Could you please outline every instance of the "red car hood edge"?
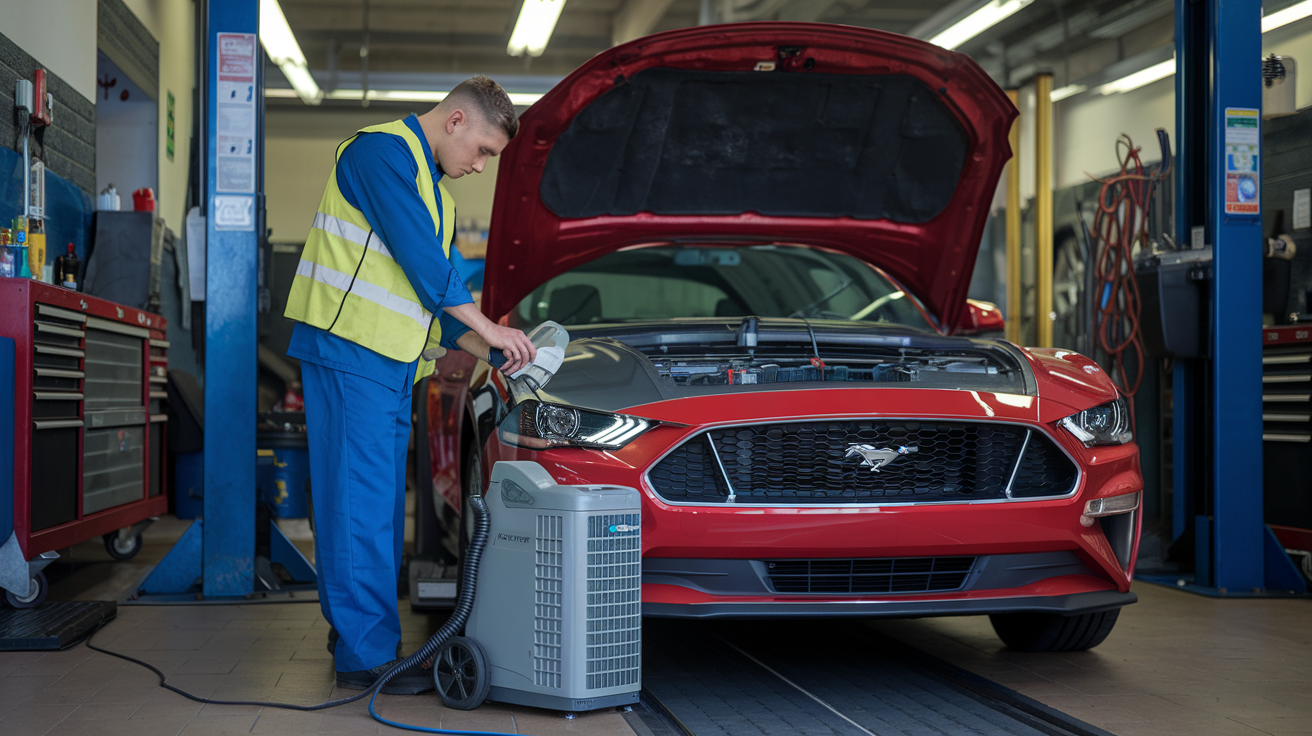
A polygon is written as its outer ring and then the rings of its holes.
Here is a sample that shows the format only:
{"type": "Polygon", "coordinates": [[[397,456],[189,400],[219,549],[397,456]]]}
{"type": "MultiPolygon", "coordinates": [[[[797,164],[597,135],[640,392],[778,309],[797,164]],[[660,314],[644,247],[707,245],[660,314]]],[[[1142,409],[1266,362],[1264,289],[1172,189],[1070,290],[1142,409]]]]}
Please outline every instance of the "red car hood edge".
{"type": "Polygon", "coordinates": [[[816,245],[852,254],[882,268],[916,294],[943,325],[954,326],[963,318],[967,288],[998,177],[1011,154],[1007,135],[1017,110],[984,71],[970,58],[908,37],[874,30],[826,24],[764,22],[689,28],[652,35],[601,53],[576,70],[522,115],[520,133],[501,155],[489,236],[483,311],[496,320],[547,279],[610,252],[631,245],[689,239],[724,239],[816,245]],[[763,216],[753,213],[724,216],[667,216],[651,214],[561,219],[543,204],[539,192],[547,158],[554,142],[581,110],[614,85],[616,79],[655,67],[746,72],[761,59],[773,59],[779,46],[803,46],[817,61],[815,71],[834,74],[877,71],[914,77],[936,90],[970,139],[964,166],[950,202],[938,216],[922,224],[849,218],[763,216]]]}

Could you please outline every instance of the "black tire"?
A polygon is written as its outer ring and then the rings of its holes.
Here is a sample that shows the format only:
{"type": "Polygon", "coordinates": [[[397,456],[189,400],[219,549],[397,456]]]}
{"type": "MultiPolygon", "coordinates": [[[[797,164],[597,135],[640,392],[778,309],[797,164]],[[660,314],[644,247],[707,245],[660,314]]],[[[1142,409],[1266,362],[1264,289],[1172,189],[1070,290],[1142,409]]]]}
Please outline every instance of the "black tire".
{"type": "Polygon", "coordinates": [[[434,662],[433,671],[434,685],[445,707],[460,710],[473,710],[483,703],[490,689],[490,674],[485,653],[476,641],[463,637],[453,637],[439,649],[434,662]]]}
{"type": "Polygon", "coordinates": [[[115,560],[123,561],[132,559],[141,551],[143,544],[142,536],[138,534],[133,537],[127,545],[121,544],[117,532],[113,532],[103,535],[103,540],[106,551],[115,560]]]}
{"type": "Polygon", "coordinates": [[[21,596],[5,590],[5,601],[11,607],[17,609],[27,609],[34,608],[44,602],[48,594],[49,584],[43,572],[37,572],[31,576],[29,583],[29,591],[27,595],[21,596]]]}
{"type": "Polygon", "coordinates": [[[1067,616],[1056,614],[1024,612],[1016,613],[990,614],[990,620],[996,633],[1010,649],[1027,652],[1058,652],[1087,650],[1103,642],[1110,633],[1118,618],[1120,608],[1100,612],[1067,616]]]}

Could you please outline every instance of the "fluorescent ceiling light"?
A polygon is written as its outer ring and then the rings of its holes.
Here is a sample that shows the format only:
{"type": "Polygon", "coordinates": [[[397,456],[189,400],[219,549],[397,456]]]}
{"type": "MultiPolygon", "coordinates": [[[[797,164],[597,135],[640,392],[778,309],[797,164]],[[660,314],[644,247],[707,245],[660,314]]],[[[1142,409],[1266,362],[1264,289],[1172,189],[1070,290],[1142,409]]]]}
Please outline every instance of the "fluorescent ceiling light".
{"type": "Polygon", "coordinates": [[[1072,96],[1079,94],[1087,90],[1087,86],[1080,84],[1070,84],[1054,90],[1050,94],[1050,101],[1055,102],[1060,101],[1072,96]]]}
{"type": "Polygon", "coordinates": [[[1312,15],[1312,0],[1305,0],[1294,5],[1272,14],[1263,16],[1260,30],[1264,33],[1302,19],[1312,15]]]}
{"type": "MultiPolygon", "coordinates": [[[[450,91],[410,90],[383,90],[371,89],[368,93],[369,100],[391,102],[430,102],[436,104],[448,95],[450,91]]],[[[361,89],[339,89],[322,95],[321,99],[360,101],[364,96],[361,89]]],[[[507,94],[515,106],[529,106],[537,102],[544,95],[540,93],[519,93],[511,92],[507,94]]],[[[277,88],[266,88],[265,93],[266,98],[274,98],[291,99],[299,96],[295,89],[277,88]]]]}
{"type": "Polygon", "coordinates": [[[1034,0],[993,0],[931,38],[929,42],[947,49],[954,49],[1029,5],[1034,0]]]}
{"type": "Polygon", "coordinates": [[[1103,95],[1107,95],[1128,92],[1168,77],[1175,73],[1176,61],[1172,58],[1153,65],[1108,83],[1101,85],[1097,91],[1103,95]]]}
{"type": "Polygon", "coordinates": [[[304,56],[286,20],[283,12],[277,0],[260,0],[259,36],[262,44],[268,55],[279,67],[300,98],[307,104],[316,105],[323,99],[323,93],[310,73],[304,56]]]}
{"type": "Polygon", "coordinates": [[[535,57],[543,53],[560,15],[566,0],[524,0],[507,47],[508,54],[515,56],[527,55],[535,57]]]}

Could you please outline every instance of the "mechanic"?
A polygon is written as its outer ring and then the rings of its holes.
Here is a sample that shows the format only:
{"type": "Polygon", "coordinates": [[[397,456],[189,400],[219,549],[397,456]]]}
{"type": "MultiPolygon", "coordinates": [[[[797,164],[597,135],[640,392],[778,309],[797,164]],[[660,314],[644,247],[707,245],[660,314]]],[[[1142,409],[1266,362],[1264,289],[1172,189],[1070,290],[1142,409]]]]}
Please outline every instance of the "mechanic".
{"type": "MultiPolygon", "coordinates": [[[[523,332],[493,323],[480,312],[449,260],[455,222],[453,202],[441,181],[483,171],[488,159],[499,154],[516,134],[519,120],[504,89],[481,74],[460,84],[428,113],[364,129],[337,147],[336,160],[290,290],[285,316],[296,321],[287,355],[301,360],[311,467],[312,501],[316,530],[315,552],[321,609],[329,625],[329,649],[334,655],[338,687],[366,689],[395,662],[400,642],[397,586],[402,558],[406,466],[413,384],[432,372],[436,348],[460,348],[510,373],[530,363],[536,352],[523,332]]],[[[383,692],[409,695],[433,688],[432,675],[415,669],[391,679],[383,692]]]]}

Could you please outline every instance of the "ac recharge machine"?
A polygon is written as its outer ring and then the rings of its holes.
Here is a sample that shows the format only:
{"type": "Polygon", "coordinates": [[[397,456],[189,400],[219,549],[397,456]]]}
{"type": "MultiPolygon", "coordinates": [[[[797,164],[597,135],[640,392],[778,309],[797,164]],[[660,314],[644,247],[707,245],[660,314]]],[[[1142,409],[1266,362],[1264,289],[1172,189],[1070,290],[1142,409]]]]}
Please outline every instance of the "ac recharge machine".
{"type": "MultiPolygon", "coordinates": [[[[560,485],[537,463],[520,461],[496,462],[485,497],[470,499],[478,524],[465,561],[465,575],[477,569],[476,586],[464,585],[452,620],[457,618],[475,588],[464,637],[452,637],[439,646],[433,668],[436,688],[446,706],[464,710],[476,708],[484,699],[565,711],[579,711],[637,703],[641,686],[641,507],[639,491],[628,487],[600,485],[560,485]]],[[[561,364],[570,337],[562,326],[548,321],[529,333],[539,355],[534,364],[511,377],[513,394],[527,396],[544,386],[561,364]]]]}

